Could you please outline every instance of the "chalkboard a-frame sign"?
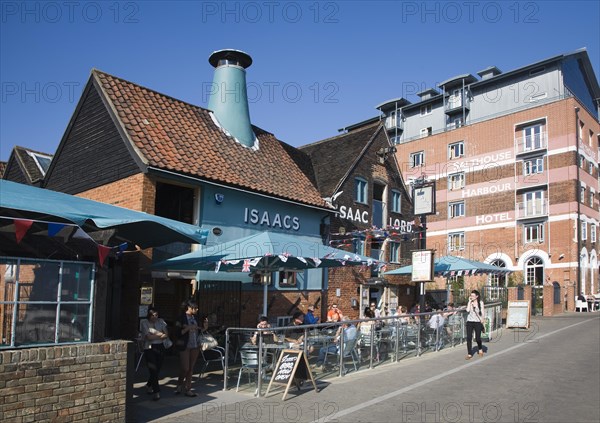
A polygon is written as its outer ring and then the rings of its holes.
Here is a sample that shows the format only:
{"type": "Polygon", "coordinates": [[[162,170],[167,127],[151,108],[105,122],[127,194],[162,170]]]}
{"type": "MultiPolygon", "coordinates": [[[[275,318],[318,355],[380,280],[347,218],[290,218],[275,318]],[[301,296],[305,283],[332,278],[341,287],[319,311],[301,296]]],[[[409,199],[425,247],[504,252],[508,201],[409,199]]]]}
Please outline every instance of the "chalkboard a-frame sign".
{"type": "Polygon", "coordinates": [[[266,396],[268,394],[273,384],[287,385],[281,401],[285,400],[291,384],[296,380],[296,382],[310,380],[315,389],[318,393],[318,390],[309,366],[307,359],[302,350],[283,350],[281,354],[273,374],[266,392],[266,396]]]}

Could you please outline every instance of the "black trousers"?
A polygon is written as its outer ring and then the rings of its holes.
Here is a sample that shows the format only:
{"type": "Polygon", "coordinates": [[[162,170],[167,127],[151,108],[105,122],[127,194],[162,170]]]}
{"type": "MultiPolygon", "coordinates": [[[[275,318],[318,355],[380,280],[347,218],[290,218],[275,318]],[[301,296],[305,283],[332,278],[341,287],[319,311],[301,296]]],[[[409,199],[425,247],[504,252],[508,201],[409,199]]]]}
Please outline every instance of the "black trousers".
{"type": "Polygon", "coordinates": [[[149,373],[149,378],[146,386],[152,387],[154,393],[160,392],[159,379],[159,374],[164,360],[164,356],[165,350],[163,344],[152,344],[150,349],[144,351],[144,353],[149,373]]]}
{"type": "Polygon", "coordinates": [[[472,342],[473,332],[475,332],[475,337],[478,348],[478,350],[482,350],[482,344],[481,335],[483,326],[481,322],[476,322],[466,321],[466,330],[467,346],[468,354],[471,355],[472,353],[472,342]]]}

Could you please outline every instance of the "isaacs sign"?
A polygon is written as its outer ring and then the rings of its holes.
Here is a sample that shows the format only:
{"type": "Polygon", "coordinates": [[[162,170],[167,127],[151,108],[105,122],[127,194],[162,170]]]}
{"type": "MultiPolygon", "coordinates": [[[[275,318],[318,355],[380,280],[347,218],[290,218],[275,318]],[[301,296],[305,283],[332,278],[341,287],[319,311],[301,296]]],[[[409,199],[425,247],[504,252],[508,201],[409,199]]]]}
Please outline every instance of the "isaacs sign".
{"type": "MultiPolygon", "coordinates": [[[[339,207],[339,217],[347,220],[352,222],[356,222],[364,224],[368,224],[371,222],[369,214],[369,211],[362,211],[358,209],[354,210],[350,207],[343,205],[339,207]]],[[[398,228],[400,228],[401,232],[412,232],[412,228],[413,222],[409,222],[399,219],[395,219],[389,218],[388,226],[398,228]]]]}
{"type": "Polygon", "coordinates": [[[300,221],[299,217],[285,214],[276,213],[266,210],[261,211],[261,210],[246,207],[244,210],[244,223],[269,227],[270,228],[277,228],[298,231],[300,228],[300,221]]]}

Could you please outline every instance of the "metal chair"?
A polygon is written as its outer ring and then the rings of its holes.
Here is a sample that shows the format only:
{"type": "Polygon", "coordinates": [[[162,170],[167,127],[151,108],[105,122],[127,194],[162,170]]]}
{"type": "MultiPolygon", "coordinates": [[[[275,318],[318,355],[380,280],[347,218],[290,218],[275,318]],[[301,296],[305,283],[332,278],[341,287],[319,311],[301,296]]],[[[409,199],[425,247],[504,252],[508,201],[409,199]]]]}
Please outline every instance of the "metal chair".
{"type": "Polygon", "coordinates": [[[267,352],[263,354],[264,359],[262,365],[262,374],[258,376],[259,358],[258,349],[240,349],[241,365],[238,375],[238,379],[236,388],[236,392],[238,392],[241,378],[243,372],[249,373],[248,374],[249,383],[251,383],[251,375],[257,374],[257,384],[258,382],[258,377],[264,377],[266,371],[272,369],[274,364],[274,358],[273,354],[267,352]]]}
{"type": "Polygon", "coordinates": [[[225,353],[225,348],[218,346],[205,351],[201,351],[201,355],[203,362],[199,377],[201,378],[205,372],[209,364],[213,362],[220,363],[221,367],[224,373],[225,353]]]}
{"type": "MultiPolygon", "coordinates": [[[[357,334],[355,338],[344,342],[343,355],[341,361],[343,368],[343,374],[347,373],[347,370],[343,361],[349,358],[352,360],[355,371],[358,371],[358,367],[357,363],[359,360],[357,350],[356,352],[357,343],[360,337],[360,334],[357,334]]],[[[339,360],[340,352],[338,348],[336,351],[332,352],[326,351],[324,362],[324,367],[327,360],[327,356],[330,355],[336,356],[339,360]]]]}
{"type": "Polygon", "coordinates": [[[136,348],[136,354],[137,360],[135,370],[135,372],[137,372],[144,356],[144,351],[143,346],[144,342],[141,336],[141,334],[139,334],[133,341],[135,342],[136,348]]]}

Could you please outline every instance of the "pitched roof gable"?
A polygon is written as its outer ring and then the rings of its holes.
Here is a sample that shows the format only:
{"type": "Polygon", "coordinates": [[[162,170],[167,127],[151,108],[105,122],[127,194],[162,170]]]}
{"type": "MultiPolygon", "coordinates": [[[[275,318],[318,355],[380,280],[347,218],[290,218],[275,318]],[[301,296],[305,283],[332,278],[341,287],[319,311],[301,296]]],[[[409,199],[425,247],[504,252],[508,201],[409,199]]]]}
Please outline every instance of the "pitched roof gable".
{"type": "Polygon", "coordinates": [[[383,126],[380,121],[371,124],[344,134],[300,147],[299,149],[310,156],[312,163],[317,184],[322,195],[326,196],[335,194],[334,190],[343,183],[348,174],[357,161],[360,160],[369,143],[383,126]]]}
{"type": "Polygon", "coordinates": [[[27,148],[19,146],[15,146],[7,162],[3,173],[8,177],[10,173],[14,172],[13,166],[17,166],[16,171],[21,174],[27,183],[31,185],[41,182],[45,176],[46,169],[41,167],[44,164],[37,162],[34,156],[37,156],[41,158],[50,159],[52,158],[52,154],[40,152],[27,148]]]}
{"type": "Polygon", "coordinates": [[[326,207],[318,191],[285,149],[293,148],[282,143],[271,134],[257,127],[252,127],[259,141],[259,149],[255,151],[243,146],[223,133],[214,123],[208,110],[173,98],[94,69],[92,74],[104,97],[110,104],[125,133],[147,166],[179,173],[258,192],[272,196],[313,206],[326,207]]]}

